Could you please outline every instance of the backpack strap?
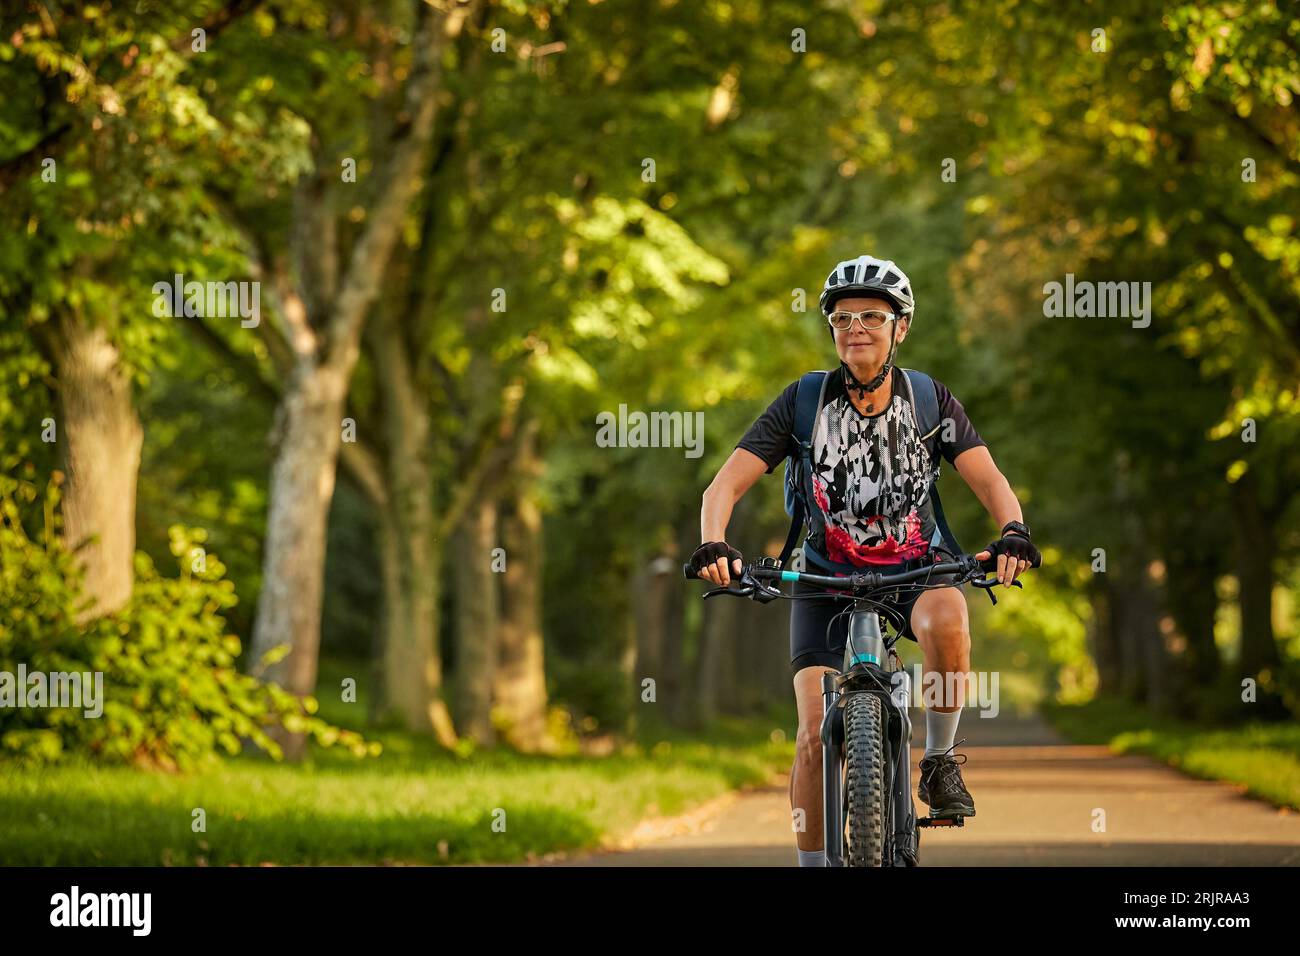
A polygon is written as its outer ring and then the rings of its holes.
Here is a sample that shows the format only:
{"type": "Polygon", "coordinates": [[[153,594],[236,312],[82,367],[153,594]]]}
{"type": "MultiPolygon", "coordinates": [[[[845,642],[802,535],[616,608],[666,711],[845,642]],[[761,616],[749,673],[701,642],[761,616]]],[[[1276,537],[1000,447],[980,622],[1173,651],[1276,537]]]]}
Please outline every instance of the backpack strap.
{"type": "Polygon", "coordinates": [[[933,379],[926,373],[911,369],[904,369],[912,395],[912,404],[921,438],[937,452],[938,434],[941,427],[937,391],[933,379]]]}
{"type": "Polygon", "coordinates": [[[950,551],[955,556],[963,553],[946,520],[941,499],[936,483],[932,483],[929,494],[936,525],[936,536],[939,541],[932,541],[932,546],[940,543],[950,551]]]}
{"type": "Polygon", "coordinates": [[[780,567],[784,569],[803,529],[806,514],[802,485],[802,475],[811,468],[811,439],[817,416],[823,403],[829,375],[824,371],[810,371],[801,376],[796,390],[794,419],[791,436],[795,446],[786,465],[786,499],[791,517],[790,527],[779,557],[780,567]]]}
{"type": "MultiPolygon", "coordinates": [[[[926,444],[932,460],[938,460],[940,440],[939,434],[942,424],[940,417],[937,390],[933,378],[926,373],[911,369],[904,369],[912,396],[912,405],[921,438],[926,444]]],[[[929,496],[936,524],[936,540],[932,540],[930,544],[941,544],[954,554],[960,554],[961,550],[946,520],[936,481],[932,482],[929,489],[929,496]]]]}
{"type": "Polygon", "coordinates": [[[828,375],[826,371],[813,371],[803,374],[796,390],[795,415],[792,434],[796,442],[805,453],[809,452],[813,426],[824,399],[828,375]]]}

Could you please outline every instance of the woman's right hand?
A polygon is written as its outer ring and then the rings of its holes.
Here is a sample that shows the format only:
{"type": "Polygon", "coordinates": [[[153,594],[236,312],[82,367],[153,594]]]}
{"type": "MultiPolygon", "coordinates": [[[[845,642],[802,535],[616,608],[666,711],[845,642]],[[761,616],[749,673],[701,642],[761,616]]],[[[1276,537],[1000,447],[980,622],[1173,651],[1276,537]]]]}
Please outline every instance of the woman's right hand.
{"type": "Polygon", "coordinates": [[[738,577],[742,572],[743,563],[741,553],[722,541],[702,543],[692,555],[689,564],[697,577],[723,587],[728,585],[733,574],[738,577]]]}

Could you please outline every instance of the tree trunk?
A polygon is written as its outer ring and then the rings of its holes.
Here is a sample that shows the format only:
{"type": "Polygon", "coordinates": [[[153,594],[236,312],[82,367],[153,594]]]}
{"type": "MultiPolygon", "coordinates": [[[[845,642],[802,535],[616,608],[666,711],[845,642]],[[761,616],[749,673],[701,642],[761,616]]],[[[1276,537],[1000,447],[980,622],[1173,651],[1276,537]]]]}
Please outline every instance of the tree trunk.
{"type": "MultiPolygon", "coordinates": [[[[707,605],[699,603],[706,587],[698,582],[689,582],[679,576],[684,557],[690,554],[699,543],[698,514],[692,514],[674,527],[675,539],[668,538],[660,555],[667,593],[663,606],[665,637],[663,652],[663,680],[660,685],[666,689],[668,698],[666,717],[673,725],[685,725],[694,718],[692,680],[688,663],[698,652],[701,635],[688,632],[687,602],[695,602],[702,612],[707,605]],[[689,646],[693,637],[696,647],[689,646]]],[[[735,599],[719,598],[724,601],[735,599]]]]}
{"type": "MultiPolygon", "coordinates": [[[[273,648],[288,644],[289,656],[269,669],[267,676],[301,697],[314,689],[318,662],[326,521],[335,478],[348,383],[360,353],[361,336],[368,313],[379,295],[388,262],[421,181],[419,174],[438,110],[442,54],[448,41],[457,36],[474,5],[455,6],[444,12],[417,2],[412,64],[402,96],[406,119],[396,124],[383,148],[382,169],[374,175],[374,199],[369,208],[366,227],[351,248],[345,273],[336,288],[332,268],[294,277],[277,268],[272,276],[279,301],[278,318],[287,328],[293,367],[277,413],[279,444],[271,475],[262,585],[252,641],[255,662],[273,648]],[[304,281],[325,287],[305,288],[304,281]]],[[[301,736],[278,735],[289,758],[301,756],[306,744],[301,736]]],[[[299,203],[297,215],[314,217],[320,212],[318,204],[299,203]]],[[[323,234],[308,228],[295,231],[318,242],[323,234]]]]}
{"type": "Polygon", "coordinates": [[[391,316],[380,317],[368,334],[383,399],[387,490],[383,506],[385,620],[381,713],[395,715],[408,730],[433,734],[442,746],[454,747],[457,736],[443,691],[443,669],[439,644],[439,605],[442,551],[435,540],[434,487],[431,458],[431,423],[425,397],[415,385],[400,326],[391,316]]]}
{"type": "Polygon", "coordinates": [[[1145,689],[1145,705],[1156,713],[1167,713],[1171,711],[1170,672],[1169,660],[1160,623],[1159,601],[1157,592],[1145,577],[1135,590],[1132,608],[1133,616],[1132,634],[1139,644],[1145,689]]]}
{"type": "Polygon", "coordinates": [[[491,567],[491,551],[498,546],[496,502],[490,495],[483,495],[465,510],[456,555],[456,678],[455,711],[456,723],[462,734],[481,746],[493,744],[492,698],[499,626],[497,599],[497,583],[491,567]]]}
{"type": "Polygon", "coordinates": [[[755,713],[763,707],[768,699],[767,679],[772,670],[771,661],[774,656],[780,661],[783,649],[765,640],[774,617],[781,618],[782,603],[764,605],[748,601],[741,605],[741,620],[731,647],[736,677],[733,696],[728,708],[736,713],[744,714],[755,713]]]}
{"type": "Polygon", "coordinates": [[[130,599],[133,585],[136,491],[143,436],[128,377],[122,369],[119,352],[103,328],[87,325],[77,316],[65,316],[60,323],[60,334],[55,349],[62,418],[56,425],[67,481],[63,494],[64,536],[69,547],[76,548],[84,573],[83,591],[94,603],[78,614],[81,622],[117,611],[130,599]]]}
{"type": "Polygon", "coordinates": [[[1274,561],[1277,550],[1275,528],[1260,503],[1257,477],[1249,469],[1232,487],[1234,509],[1237,517],[1235,528],[1236,561],[1241,619],[1241,646],[1240,667],[1242,676],[1257,676],[1264,670],[1277,667],[1279,658],[1272,620],[1272,596],[1274,584],[1274,561]]]}
{"type": "MultiPolygon", "coordinates": [[[[500,626],[498,583],[492,568],[492,550],[499,546],[497,506],[499,487],[492,485],[490,475],[484,474],[469,488],[463,467],[452,470],[468,495],[459,514],[448,512],[457,530],[455,536],[455,686],[454,715],[460,732],[480,746],[490,746],[496,739],[491,715],[500,626]]],[[[494,402],[479,402],[472,405],[472,416],[465,421],[467,445],[462,451],[462,461],[470,461],[472,440],[492,432],[499,406],[494,402]]],[[[464,320],[467,339],[476,345],[484,342],[487,325],[487,311],[481,304],[469,307],[464,320]]],[[[483,383],[492,382],[492,365],[485,348],[475,348],[465,375],[466,382],[483,383]]],[[[492,442],[499,445],[500,435],[492,442]]]]}
{"type": "Polygon", "coordinates": [[[1126,604],[1130,592],[1122,582],[1111,585],[1108,595],[1108,628],[1114,636],[1119,650],[1119,683],[1117,689],[1121,696],[1134,702],[1141,702],[1145,693],[1142,665],[1137,641],[1133,635],[1131,617],[1126,604]]]}
{"type": "Polygon", "coordinates": [[[677,554],[665,556],[660,566],[664,569],[664,583],[669,591],[663,603],[663,614],[665,621],[665,637],[661,667],[662,679],[660,685],[661,693],[667,693],[668,705],[665,715],[671,723],[681,724],[690,719],[691,707],[689,692],[689,678],[686,672],[686,623],[684,602],[689,595],[698,599],[698,594],[688,594],[684,579],[679,580],[681,560],[677,554]]]}
{"type": "Polygon", "coordinates": [[[697,726],[706,726],[717,717],[729,690],[728,656],[734,659],[731,650],[739,616],[739,598],[720,597],[709,601],[704,610],[699,653],[696,663],[696,677],[692,718],[697,726]]]}
{"type": "Polygon", "coordinates": [[[1127,455],[1121,451],[1116,457],[1113,490],[1114,505],[1119,515],[1124,515],[1123,525],[1134,548],[1109,572],[1115,576],[1109,582],[1110,627],[1120,649],[1121,685],[1126,696],[1158,712],[1168,710],[1168,659],[1160,626],[1159,597],[1151,576],[1151,556],[1143,544],[1153,538],[1150,529],[1141,519],[1142,513],[1129,493],[1131,471],[1127,455]]]}
{"type": "Polygon", "coordinates": [[[526,491],[519,495],[503,521],[503,540],[508,543],[505,570],[501,578],[502,602],[497,668],[494,678],[493,694],[504,738],[512,747],[525,752],[546,751],[554,748],[547,727],[547,697],[544,662],[541,596],[543,547],[541,514],[533,493],[526,491]]]}
{"type": "MultiPolygon", "coordinates": [[[[252,648],[254,671],[266,653],[288,644],[288,656],[266,668],[262,676],[301,696],[313,693],[317,676],[327,517],[334,486],[346,390],[346,377],[334,367],[300,363],[281,404],[277,426],[281,440],[271,473],[262,588],[254,625],[252,648]]],[[[289,758],[301,756],[305,742],[297,735],[280,739],[289,758]]]]}
{"type": "Polygon", "coordinates": [[[1123,670],[1123,653],[1119,634],[1116,630],[1117,621],[1112,612],[1113,596],[1107,575],[1095,573],[1091,590],[1091,601],[1093,616],[1089,632],[1094,660],[1098,671],[1098,693],[1104,695],[1118,695],[1124,693],[1123,670]]]}
{"type": "Polygon", "coordinates": [[[668,613],[669,589],[673,586],[671,572],[673,566],[665,555],[658,555],[643,564],[634,577],[632,591],[632,608],[635,624],[636,658],[635,670],[638,684],[647,678],[655,680],[656,700],[660,702],[666,701],[676,689],[669,686],[672,682],[664,668],[669,626],[668,613]]]}
{"type": "Polygon", "coordinates": [[[441,745],[453,748],[457,739],[450,712],[443,695],[442,661],[437,651],[438,605],[440,596],[441,553],[425,539],[416,538],[400,525],[394,530],[392,518],[385,518],[382,533],[382,549],[385,599],[382,704],[377,710],[379,718],[394,716],[407,728],[417,732],[432,733],[441,745]]]}
{"type": "Polygon", "coordinates": [[[718,672],[718,683],[717,702],[719,710],[724,713],[738,713],[741,709],[739,633],[752,634],[753,612],[758,607],[748,601],[736,600],[730,626],[722,630],[717,636],[719,645],[715,662],[718,672]]]}
{"type": "Polygon", "coordinates": [[[1120,648],[1121,666],[1121,690],[1125,697],[1159,712],[1164,710],[1168,703],[1167,658],[1160,629],[1157,597],[1149,581],[1145,565],[1135,562],[1117,571],[1109,590],[1110,624],[1120,648]]]}
{"type": "Polygon", "coordinates": [[[1214,682],[1221,669],[1221,662],[1214,636],[1214,626],[1218,604],[1212,555],[1193,555],[1180,550],[1168,558],[1165,590],[1170,612],[1186,645],[1181,673],[1194,686],[1206,686],[1214,682]]]}
{"type": "Polygon", "coordinates": [[[760,639],[767,663],[763,685],[765,691],[763,701],[764,708],[793,701],[793,677],[790,664],[790,612],[784,601],[774,606],[768,606],[760,639]]]}

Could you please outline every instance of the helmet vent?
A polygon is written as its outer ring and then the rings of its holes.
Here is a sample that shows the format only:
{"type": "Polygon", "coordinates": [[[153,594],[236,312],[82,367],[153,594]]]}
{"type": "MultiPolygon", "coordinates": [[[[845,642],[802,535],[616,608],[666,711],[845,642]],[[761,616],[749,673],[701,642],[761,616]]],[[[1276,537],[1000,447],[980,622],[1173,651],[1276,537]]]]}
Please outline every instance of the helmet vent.
{"type": "Polygon", "coordinates": [[[864,282],[873,279],[879,270],[878,266],[873,264],[868,267],[863,278],[864,282]]]}
{"type": "Polygon", "coordinates": [[[901,280],[901,277],[891,270],[884,276],[884,282],[889,285],[893,285],[901,280]]]}
{"type": "Polygon", "coordinates": [[[842,271],[845,283],[852,283],[855,271],[855,267],[850,264],[842,267],[842,271]]]}

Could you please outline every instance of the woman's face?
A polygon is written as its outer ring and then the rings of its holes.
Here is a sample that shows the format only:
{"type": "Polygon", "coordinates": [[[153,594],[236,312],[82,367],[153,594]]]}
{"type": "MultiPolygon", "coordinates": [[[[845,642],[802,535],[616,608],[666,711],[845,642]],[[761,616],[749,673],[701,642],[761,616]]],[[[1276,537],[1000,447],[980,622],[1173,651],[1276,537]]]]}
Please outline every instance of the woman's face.
{"type": "MultiPolygon", "coordinates": [[[[832,330],[837,351],[841,360],[851,368],[862,368],[876,373],[889,355],[891,334],[899,344],[905,339],[909,324],[909,319],[901,318],[887,323],[879,329],[864,331],[860,322],[855,320],[847,331],[832,330]]],[[[847,297],[837,301],[832,311],[846,311],[856,313],[871,310],[895,313],[894,306],[888,300],[872,297],[847,297]]]]}

